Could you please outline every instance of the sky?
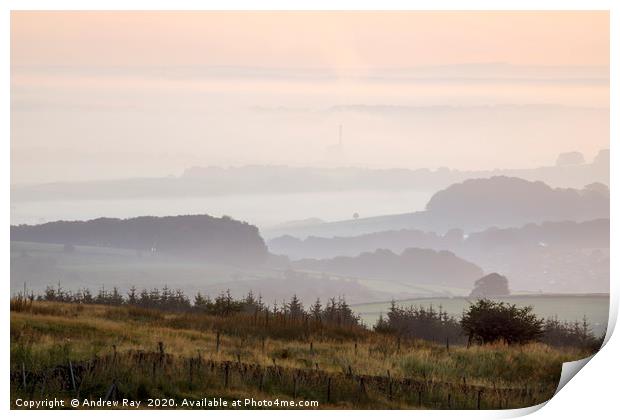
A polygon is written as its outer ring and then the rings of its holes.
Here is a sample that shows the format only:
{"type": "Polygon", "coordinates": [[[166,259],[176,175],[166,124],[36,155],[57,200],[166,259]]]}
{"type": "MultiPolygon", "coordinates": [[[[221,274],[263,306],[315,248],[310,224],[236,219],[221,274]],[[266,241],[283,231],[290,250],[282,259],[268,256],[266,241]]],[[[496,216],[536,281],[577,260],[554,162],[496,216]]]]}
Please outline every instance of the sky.
{"type": "Polygon", "coordinates": [[[179,175],[190,166],[268,164],[299,166],[337,166],[482,169],[531,167],[553,164],[558,153],[579,150],[589,159],[609,144],[609,18],[607,12],[90,12],[11,12],[11,170],[12,184],[133,177],[179,175]]]}

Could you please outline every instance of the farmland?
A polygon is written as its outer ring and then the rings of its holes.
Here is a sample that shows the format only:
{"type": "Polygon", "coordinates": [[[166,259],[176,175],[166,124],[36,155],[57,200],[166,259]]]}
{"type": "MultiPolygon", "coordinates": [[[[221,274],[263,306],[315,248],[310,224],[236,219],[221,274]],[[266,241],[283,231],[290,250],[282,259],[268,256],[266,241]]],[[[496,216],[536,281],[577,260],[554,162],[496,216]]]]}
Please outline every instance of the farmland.
{"type": "Polygon", "coordinates": [[[226,318],[203,314],[172,313],[126,306],[88,305],[33,301],[30,305],[13,305],[11,313],[11,389],[12,401],[19,397],[100,398],[107,400],[161,398],[183,399],[220,398],[227,400],[250,398],[319,401],[319,408],[445,408],[463,409],[515,408],[538,404],[550,398],[555,391],[563,362],[582,358],[588,355],[582,350],[552,348],[539,343],[511,346],[501,344],[477,345],[470,347],[435,344],[419,340],[407,340],[381,334],[355,326],[324,328],[280,318],[264,319],[242,314],[226,318]]]}

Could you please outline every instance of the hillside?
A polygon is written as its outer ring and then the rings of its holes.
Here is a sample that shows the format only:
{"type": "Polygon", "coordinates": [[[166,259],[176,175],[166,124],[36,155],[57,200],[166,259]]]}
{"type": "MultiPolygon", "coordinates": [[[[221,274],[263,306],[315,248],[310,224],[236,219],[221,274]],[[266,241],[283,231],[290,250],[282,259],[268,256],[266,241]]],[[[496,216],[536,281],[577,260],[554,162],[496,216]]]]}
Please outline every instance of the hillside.
{"type": "Polygon", "coordinates": [[[267,248],[256,227],[227,217],[217,218],[206,215],[188,215],[186,216],[154,217],[147,216],[128,219],[101,218],[87,221],[59,221],[36,225],[25,225],[11,226],[11,241],[16,241],[78,245],[129,249],[141,252],[160,253],[198,258],[202,260],[237,265],[255,265],[264,262],[268,255],[267,248]]]}
{"type": "Polygon", "coordinates": [[[262,233],[268,238],[288,235],[303,238],[310,236],[334,237],[339,236],[354,236],[389,230],[414,229],[444,233],[455,227],[470,232],[495,227],[517,227],[529,223],[540,223],[548,221],[583,221],[609,217],[610,209],[609,189],[606,185],[598,183],[590,184],[581,189],[565,188],[553,188],[539,181],[534,182],[514,177],[496,176],[489,178],[470,179],[460,183],[454,184],[434,194],[426,205],[426,211],[373,217],[280,229],[267,230],[262,233]]]}
{"type": "Polygon", "coordinates": [[[412,229],[395,230],[348,237],[310,237],[303,239],[285,236],[268,241],[270,252],[286,255],[294,259],[314,258],[325,259],[341,256],[354,256],[384,248],[398,254],[408,248],[427,248],[435,250],[447,250],[484,268],[486,272],[497,271],[507,276],[515,289],[551,292],[565,292],[580,293],[609,291],[609,257],[610,235],[609,218],[581,222],[546,222],[539,224],[529,224],[516,228],[491,228],[465,235],[463,231],[455,229],[444,235],[412,229]]]}
{"type": "Polygon", "coordinates": [[[467,230],[482,229],[492,226],[503,227],[518,226],[528,223],[536,223],[544,221],[561,221],[565,220],[580,221],[609,217],[609,190],[603,184],[592,184],[580,189],[568,189],[552,188],[541,182],[532,182],[517,178],[501,176],[484,179],[472,179],[449,187],[434,194],[426,206],[432,224],[442,223],[445,227],[457,227],[467,230]]]}
{"type": "Polygon", "coordinates": [[[11,304],[11,400],[26,398],[33,392],[68,402],[79,391],[81,397],[104,398],[117,403],[122,397],[143,402],[144,408],[149,398],[174,398],[176,408],[212,408],[180,405],[185,401],[212,401],[212,396],[221,397],[229,405],[236,399],[276,400],[288,402],[317,401],[311,408],[442,408],[467,409],[516,408],[538,404],[551,398],[559,380],[562,363],[583,358],[589,354],[582,350],[553,348],[536,342],[522,346],[493,345],[465,347],[450,343],[450,347],[419,340],[400,339],[353,326],[337,326],[281,316],[247,313],[219,316],[197,313],[176,313],[130,306],[86,305],[34,301],[31,305],[20,305],[15,299],[11,304]]]}
{"type": "Polygon", "coordinates": [[[309,270],[329,273],[338,275],[401,282],[406,284],[429,283],[437,285],[469,288],[475,280],[483,275],[482,269],[474,264],[460,258],[448,251],[437,251],[426,249],[408,248],[399,255],[389,250],[380,249],[373,252],[363,253],[355,257],[336,257],[331,259],[315,260],[309,259],[292,262],[293,267],[297,269],[309,270]]]}

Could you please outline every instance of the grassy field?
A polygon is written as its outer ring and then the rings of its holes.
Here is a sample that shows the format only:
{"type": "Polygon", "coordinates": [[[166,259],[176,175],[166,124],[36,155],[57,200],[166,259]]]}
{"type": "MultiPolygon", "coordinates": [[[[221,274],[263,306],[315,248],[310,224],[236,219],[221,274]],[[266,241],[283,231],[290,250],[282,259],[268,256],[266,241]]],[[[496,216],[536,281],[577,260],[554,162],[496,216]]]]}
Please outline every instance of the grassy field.
{"type": "Polygon", "coordinates": [[[228,288],[245,293],[250,289],[265,296],[279,297],[284,284],[287,289],[284,294],[288,297],[306,290],[306,300],[311,301],[318,296],[345,295],[349,301],[359,302],[388,299],[394,295],[414,296],[465,295],[469,290],[426,284],[406,284],[389,281],[362,279],[354,279],[338,276],[331,276],[328,282],[322,280],[324,273],[300,271],[308,275],[311,279],[284,279],[284,271],[265,268],[254,268],[250,269],[210,263],[202,261],[145,252],[139,253],[133,250],[100,247],[76,246],[73,253],[64,252],[62,244],[49,244],[12,241],[11,246],[11,292],[14,294],[22,290],[25,282],[30,290],[41,292],[48,286],[56,286],[59,281],[64,289],[74,290],[86,288],[96,291],[103,286],[109,289],[115,286],[125,291],[134,284],[138,289],[167,286],[174,289],[179,288],[191,295],[197,292],[217,293],[228,288]]]}
{"type": "MultiPolygon", "coordinates": [[[[609,295],[516,295],[501,298],[502,301],[520,306],[533,306],[535,312],[538,316],[546,318],[557,317],[561,321],[581,321],[584,316],[588,319],[594,334],[598,336],[606,331],[609,312],[609,295]]],[[[469,306],[471,299],[455,297],[453,298],[426,298],[397,301],[398,306],[421,306],[428,307],[432,305],[436,310],[440,306],[451,315],[460,316],[465,308],[469,306]]],[[[367,325],[373,325],[381,314],[387,314],[391,302],[364,303],[351,306],[356,311],[367,325]]]]}
{"type": "Polygon", "coordinates": [[[173,398],[179,403],[182,399],[221,398],[228,400],[251,398],[319,401],[319,408],[425,408],[460,409],[517,408],[541,403],[553,395],[559,379],[562,363],[587,356],[583,352],[569,349],[555,349],[539,344],[519,346],[494,345],[465,347],[437,345],[426,342],[401,340],[362,329],[306,329],[301,325],[277,325],[287,320],[273,319],[264,326],[263,320],[244,315],[228,318],[188,313],[168,313],[131,307],[67,304],[35,301],[32,306],[11,306],[11,397],[13,406],[16,398],[56,397],[67,401],[73,397],[119,399],[173,398]],[[295,333],[289,339],[281,330],[295,333]]]}
{"type": "Polygon", "coordinates": [[[191,293],[195,292],[197,285],[207,286],[253,275],[262,275],[268,273],[255,270],[251,272],[239,268],[161,255],[154,255],[146,252],[142,253],[133,250],[99,247],[79,246],[75,248],[75,252],[69,253],[63,251],[63,245],[21,242],[11,242],[12,265],[11,270],[11,288],[13,293],[19,291],[25,281],[30,289],[41,291],[47,286],[60,282],[65,289],[75,289],[86,287],[96,291],[103,285],[109,288],[116,286],[126,290],[131,284],[140,287],[160,287],[165,284],[175,288],[180,288],[191,293]]]}

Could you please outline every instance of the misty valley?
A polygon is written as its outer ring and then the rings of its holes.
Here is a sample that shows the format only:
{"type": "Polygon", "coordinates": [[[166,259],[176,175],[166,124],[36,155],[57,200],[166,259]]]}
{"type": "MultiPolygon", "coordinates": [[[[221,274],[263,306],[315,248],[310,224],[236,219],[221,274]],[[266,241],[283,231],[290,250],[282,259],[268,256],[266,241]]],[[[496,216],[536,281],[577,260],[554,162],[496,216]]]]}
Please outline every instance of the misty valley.
{"type": "MultiPolygon", "coordinates": [[[[604,180],[605,158],[591,163],[557,168],[589,183],[562,188],[505,174],[459,180],[433,192],[425,206],[415,211],[362,216],[357,212],[342,220],[324,220],[326,213],[300,213],[305,217],[260,227],[228,215],[190,214],[160,215],[165,202],[179,199],[165,189],[143,190],[152,202],[162,202],[160,213],[121,218],[104,217],[11,225],[11,275],[12,393],[20,396],[40,390],[54,396],[86,395],[107,402],[175,395],[196,400],[212,394],[218,398],[302,398],[328,408],[360,407],[367,408],[518,408],[540,403],[552,397],[563,362],[583,358],[599,349],[606,332],[609,308],[609,190],[604,180]]],[[[226,173],[238,190],[262,173],[287,173],[292,177],[253,193],[271,207],[273,190],[286,190],[298,183],[298,211],[320,211],[321,206],[305,206],[335,172],[314,169],[309,183],[308,172],[278,168],[254,168],[226,173]]],[[[89,185],[43,185],[19,192],[24,203],[33,191],[41,191],[44,205],[62,212],[69,191],[77,201],[102,200],[111,192],[105,182],[99,190],[89,185]]],[[[218,194],[200,187],[222,180],[221,172],[193,170],[188,184],[182,177],[173,181],[186,189],[184,197],[214,197],[218,194]]],[[[381,186],[385,173],[363,172],[368,185],[381,186]]],[[[159,185],[160,180],[128,182],[125,186],[159,185]]],[[[332,190],[331,207],[348,197],[332,190]]],[[[357,194],[350,179],[337,187],[357,194]]],[[[361,195],[368,201],[375,190],[370,188],[361,195]]],[[[407,195],[409,190],[396,188],[395,195],[407,195]]]]}
{"type": "MultiPolygon", "coordinates": [[[[609,190],[602,182],[593,182],[582,188],[555,188],[542,183],[501,175],[467,180],[449,185],[433,194],[423,210],[407,213],[366,217],[356,216],[347,220],[325,222],[316,213],[296,222],[285,222],[261,229],[230,216],[217,217],[198,215],[154,217],[149,215],[126,219],[99,218],[86,221],[62,221],[31,225],[14,224],[11,228],[11,289],[13,293],[26,289],[39,292],[50,286],[73,290],[88,288],[94,291],[116,287],[124,294],[132,286],[142,289],[169,287],[193,295],[198,292],[213,296],[228,289],[233,296],[242,296],[250,290],[268,302],[281,302],[294,294],[307,302],[342,295],[354,306],[392,300],[461,298],[469,296],[475,281],[487,274],[497,272],[508,278],[511,295],[536,302],[535,296],[550,294],[560,300],[569,295],[607,294],[609,290],[609,190]]],[[[243,176],[255,176],[267,169],[255,168],[240,172],[191,171],[191,188],[197,188],[196,178],[208,186],[213,179],[243,185],[243,176]]],[[[594,163],[557,168],[570,177],[590,172],[586,180],[600,179],[604,169],[586,169],[593,165],[604,165],[604,158],[594,163]]],[[[594,317],[599,328],[607,322],[591,311],[572,314],[555,314],[570,322],[583,316],[594,317]]],[[[369,185],[384,185],[386,174],[370,172],[364,174],[369,185]]],[[[333,176],[333,170],[321,171],[315,168],[311,179],[333,176]]],[[[270,191],[283,188],[295,180],[289,179],[270,186],[270,191]]],[[[89,194],[105,196],[105,183],[99,191],[92,185],[89,194]]],[[[307,179],[310,173],[295,170],[291,175],[307,179]]],[[[67,197],[62,185],[55,187],[58,197],[67,197]]],[[[48,194],[49,206],[56,204],[50,185],[48,194]]],[[[368,319],[368,311],[361,309],[369,326],[377,320],[368,319]]],[[[538,302],[534,309],[549,314],[538,302]]],[[[300,190],[310,182],[299,180],[300,190]]],[[[328,181],[315,182],[315,190],[328,181]]],[[[272,168],[270,175],[286,169],[272,168]]],[[[339,207],[338,201],[333,200],[332,207],[339,207]]]]}

